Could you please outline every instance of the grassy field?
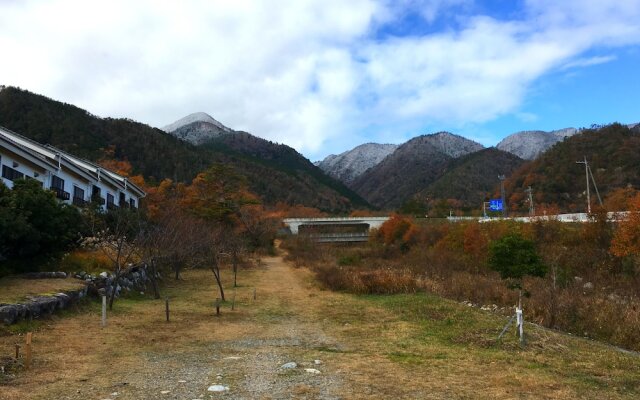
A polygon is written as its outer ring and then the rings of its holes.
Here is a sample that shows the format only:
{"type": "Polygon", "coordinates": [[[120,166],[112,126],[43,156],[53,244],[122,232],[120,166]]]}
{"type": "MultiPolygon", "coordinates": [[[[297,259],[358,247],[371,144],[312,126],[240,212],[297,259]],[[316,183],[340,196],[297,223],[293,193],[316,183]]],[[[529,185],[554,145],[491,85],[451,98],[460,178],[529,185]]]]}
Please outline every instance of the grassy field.
{"type": "Polygon", "coordinates": [[[15,303],[25,301],[30,296],[36,296],[41,295],[43,296],[55,294],[60,292],[82,288],[84,283],[75,279],[25,279],[17,277],[5,277],[0,279],[0,303],[15,303]]]}
{"type": "MultiPolygon", "coordinates": [[[[315,399],[420,398],[474,398],[634,399],[640,397],[640,357],[597,343],[527,325],[528,345],[522,349],[511,331],[500,343],[495,340],[507,319],[431,295],[358,296],[321,290],[309,270],[293,267],[278,257],[263,259],[264,267],[241,271],[234,312],[229,309],[234,290],[228,290],[221,317],[214,316],[215,287],[210,271],[186,271],[183,281],[166,280],[163,295],[171,297],[172,321],[164,322],[164,300],[153,300],[142,296],[118,301],[105,329],[101,328],[98,303],[92,303],[71,313],[29,326],[34,329],[34,365],[30,371],[21,370],[0,386],[1,399],[55,399],[235,398],[258,399],[303,398],[315,399]],[[228,393],[210,394],[206,388],[215,382],[229,386],[228,393]],[[286,362],[296,361],[300,368],[284,371],[278,367],[286,362]],[[306,373],[304,368],[318,368],[319,374],[306,373]],[[257,301],[252,299],[256,287],[257,301]]],[[[0,339],[0,355],[11,355],[15,343],[24,341],[22,334],[7,330],[0,339]]]]}

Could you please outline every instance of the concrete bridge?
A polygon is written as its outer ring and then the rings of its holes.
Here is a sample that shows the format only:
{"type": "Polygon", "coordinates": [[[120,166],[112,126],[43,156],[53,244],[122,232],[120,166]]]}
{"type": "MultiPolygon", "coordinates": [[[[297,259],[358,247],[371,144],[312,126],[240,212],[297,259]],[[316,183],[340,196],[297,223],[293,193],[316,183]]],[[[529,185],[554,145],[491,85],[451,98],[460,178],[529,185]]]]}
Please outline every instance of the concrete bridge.
{"type": "Polygon", "coordinates": [[[284,224],[288,227],[293,235],[304,234],[319,242],[343,242],[366,241],[368,240],[370,229],[377,229],[390,218],[388,217],[336,217],[334,218],[329,217],[325,218],[287,218],[283,220],[284,224]],[[348,228],[352,231],[343,231],[348,228]]]}

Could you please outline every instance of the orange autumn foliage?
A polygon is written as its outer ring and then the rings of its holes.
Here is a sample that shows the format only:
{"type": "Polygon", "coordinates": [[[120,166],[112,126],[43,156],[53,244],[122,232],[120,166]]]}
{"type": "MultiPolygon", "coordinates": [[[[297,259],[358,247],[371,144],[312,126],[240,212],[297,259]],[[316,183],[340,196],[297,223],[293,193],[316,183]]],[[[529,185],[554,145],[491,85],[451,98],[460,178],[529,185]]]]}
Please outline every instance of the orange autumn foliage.
{"type": "Polygon", "coordinates": [[[637,190],[632,188],[627,187],[625,188],[618,188],[611,191],[606,197],[604,202],[604,206],[607,211],[627,211],[633,207],[633,201],[635,197],[639,194],[637,190]]]}
{"type": "Polygon", "coordinates": [[[463,236],[463,249],[465,253],[475,258],[480,259],[486,258],[488,242],[487,238],[482,232],[478,223],[471,223],[464,229],[463,236]]]}
{"type": "Polygon", "coordinates": [[[630,213],[625,220],[620,222],[613,236],[610,249],[611,253],[618,257],[633,256],[640,257],[640,193],[630,202],[631,208],[630,213]]]}
{"type": "Polygon", "coordinates": [[[116,173],[120,175],[128,178],[128,180],[144,190],[147,191],[148,188],[144,179],[143,175],[132,175],[133,168],[130,162],[126,160],[120,160],[103,158],[97,162],[102,167],[116,173]]]}
{"type": "Polygon", "coordinates": [[[383,241],[384,244],[389,245],[397,244],[403,246],[407,246],[415,241],[418,233],[418,228],[412,220],[406,217],[401,216],[397,214],[393,214],[379,229],[376,236],[383,241]]]}

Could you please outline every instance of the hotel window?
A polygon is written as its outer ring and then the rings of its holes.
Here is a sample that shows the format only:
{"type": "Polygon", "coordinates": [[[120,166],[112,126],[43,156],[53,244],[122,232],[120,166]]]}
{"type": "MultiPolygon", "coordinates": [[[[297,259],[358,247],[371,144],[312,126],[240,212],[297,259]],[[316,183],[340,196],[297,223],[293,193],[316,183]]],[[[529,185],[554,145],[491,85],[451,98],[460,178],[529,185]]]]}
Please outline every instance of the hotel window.
{"type": "Polygon", "coordinates": [[[50,189],[55,192],[57,198],[61,199],[62,200],[68,200],[70,199],[70,195],[69,193],[64,191],[64,180],[56,176],[52,176],[51,179],[51,185],[50,189]]]}
{"type": "Polygon", "coordinates": [[[64,190],[64,180],[57,176],[52,176],[51,181],[51,188],[54,189],[64,190]]]}
{"type": "Polygon", "coordinates": [[[107,194],[107,208],[110,209],[114,208],[115,207],[114,202],[114,197],[112,194],[108,193],[107,194]]]}
{"type": "Polygon", "coordinates": [[[24,174],[6,165],[2,165],[2,177],[11,181],[24,177],[24,174]]]}
{"type": "Polygon", "coordinates": [[[74,186],[73,191],[73,204],[77,205],[79,206],[84,205],[85,201],[84,196],[84,190],[78,187],[74,186]]]}

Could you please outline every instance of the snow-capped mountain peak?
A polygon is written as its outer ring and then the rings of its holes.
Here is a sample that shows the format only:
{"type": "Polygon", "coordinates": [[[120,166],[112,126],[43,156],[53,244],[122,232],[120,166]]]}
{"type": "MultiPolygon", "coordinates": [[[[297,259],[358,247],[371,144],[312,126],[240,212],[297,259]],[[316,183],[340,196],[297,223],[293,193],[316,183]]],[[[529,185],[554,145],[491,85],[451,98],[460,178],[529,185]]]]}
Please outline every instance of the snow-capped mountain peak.
{"type": "Polygon", "coordinates": [[[208,123],[214,125],[224,131],[231,132],[232,130],[221,123],[206,113],[202,112],[197,112],[188,115],[178,120],[173,123],[161,128],[164,131],[170,133],[175,131],[184,126],[197,122],[201,122],[208,123]]]}
{"type": "Polygon", "coordinates": [[[350,183],[368,169],[376,165],[395,150],[399,145],[389,144],[366,143],[358,146],[351,150],[342,153],[338,155],[330,155],[316,164],[329,175],[346,183],[350,183]]]}
{"type": "Polygon", "coordinates": [[[196,112],[181,119],[160,129],[181,139],[197,145],[201,144],[221,135],[234,132],[233,130],[225,126],[206,113],[202,112],[196,112]]]}
{"type": "Polygon", "coordinates": [[[563,129],[548,132],[544,131],[523,131],[512,134],[503,139],[496,147],[501,150],[509,152],[518,156],[524,159],[533,159],[548,149],[556,143],[576,134],[580,131],[575,128],[565,128],[563,129]]]}

